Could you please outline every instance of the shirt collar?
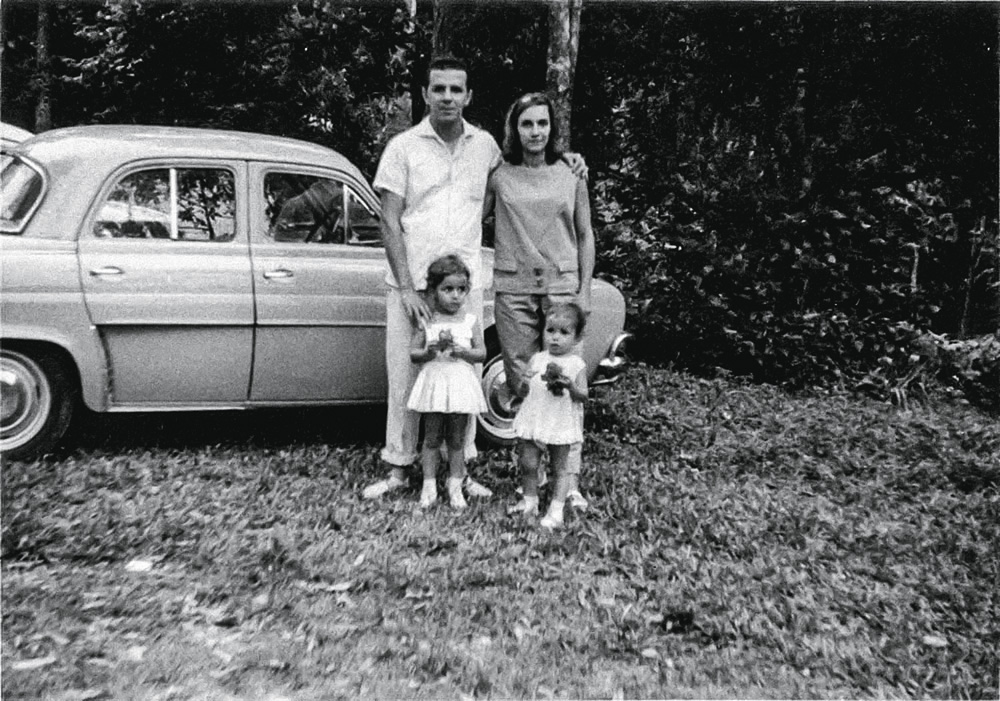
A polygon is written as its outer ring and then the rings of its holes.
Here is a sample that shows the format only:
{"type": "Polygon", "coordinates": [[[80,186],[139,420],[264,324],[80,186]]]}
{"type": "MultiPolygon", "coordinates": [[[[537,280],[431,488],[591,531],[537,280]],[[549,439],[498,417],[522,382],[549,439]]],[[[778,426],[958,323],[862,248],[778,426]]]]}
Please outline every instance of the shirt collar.
{"type": "MultiPolygon", "coordinates": [[[[430,124],[429,116],[425,116],[417,126],[416,129],[419,136],[437,139],[443,141],[430,124]]],[[[463,128],[462,139],[467,140],[473,137],[473,131],[479,129],[464,119],[462,120],[463,128]]]]}

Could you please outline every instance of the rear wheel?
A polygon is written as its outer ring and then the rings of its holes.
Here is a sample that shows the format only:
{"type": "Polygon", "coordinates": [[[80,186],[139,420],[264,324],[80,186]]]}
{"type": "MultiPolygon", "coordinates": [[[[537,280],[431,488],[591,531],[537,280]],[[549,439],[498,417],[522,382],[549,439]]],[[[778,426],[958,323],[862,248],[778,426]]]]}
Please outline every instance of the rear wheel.
{"type": "Polygon", "coordinates": [[[489,359],[484,365],[481,383],[488,410],[478,416],[478,434],[486,443],[498,446],[513,445],[516,441],[512,424],[516,412],[510,411],[503,400],[508,397],[505,372],[501,354],[489,359]]]}
{"type": "Polygon", "coordinates": [[[51,353],[41,352],[29,354],[6,348],[0,351],[0,452],[9,460],[27,459],[51,449],[65,433],[71,421],[75,403],[72,385],[64,363],[51,353]]]}

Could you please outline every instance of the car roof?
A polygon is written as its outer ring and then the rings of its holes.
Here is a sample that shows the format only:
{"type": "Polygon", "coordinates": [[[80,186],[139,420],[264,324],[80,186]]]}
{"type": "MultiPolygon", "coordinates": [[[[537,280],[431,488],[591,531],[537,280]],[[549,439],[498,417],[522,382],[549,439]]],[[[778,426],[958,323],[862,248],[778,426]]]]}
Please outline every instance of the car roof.
{"type": "Polygon", "coordinates": [[[332,149],[296,139],[248,132],[184,127],[129,125],[91,125],[56,129],[35,135],[25,147],[29,155],[45,160],[47,156],[61,160],[69,156],[78,158],[104,160],[110,157],[122,162],[135,159],[188,155],[194,157],[223,158],[270,161],[322,165],[349,172],[364,181],[360,171],[346,158],[332,149]]]}

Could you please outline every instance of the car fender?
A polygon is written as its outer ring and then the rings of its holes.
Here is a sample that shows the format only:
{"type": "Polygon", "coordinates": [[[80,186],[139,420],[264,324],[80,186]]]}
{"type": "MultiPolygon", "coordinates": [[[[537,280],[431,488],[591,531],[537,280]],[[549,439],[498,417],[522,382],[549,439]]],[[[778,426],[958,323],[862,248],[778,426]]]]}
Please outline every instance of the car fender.
{"type": "Polygon", "coordinates": [[[54,346],[63,351],[75,365],[74,370],[80,382],[81,397],[87,408],[100,413],[108,409],[109,370],[105,352],[96,328],[89,324],[85,333],[75,332],[71,335],[60,330],[46,327],[16,324],[12,325],[5,318],[0,343],[5,346],[12,342],[24,344],[36,344],[54,346]]]}
{"type": "Polygon", "coordinates": [[[0,277],[3,281],[3,311],[0,341],[5,345],[13,342],[44,344],[58,348],[73,362],[81,383],[80,389],[85,405],[96,411],[105,411],[108,403],[109,373],[108,359],[98,331],[87,313],[80,283],[75,241],[33,240],[17,237],[4,237],[3,255],[0,259],[0,277]]]}

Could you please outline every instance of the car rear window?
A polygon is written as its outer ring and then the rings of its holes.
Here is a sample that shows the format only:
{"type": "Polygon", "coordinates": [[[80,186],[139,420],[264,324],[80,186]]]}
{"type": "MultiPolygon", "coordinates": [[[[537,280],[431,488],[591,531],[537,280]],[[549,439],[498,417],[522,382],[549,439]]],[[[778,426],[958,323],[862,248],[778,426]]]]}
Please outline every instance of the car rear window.
{"type": "Polygon", "coordinates": [[[39,202],[44,188],[44,179],[41,173],[32,165],[16,156],[4,154],[2,161],[2,173],[0,173],[0,191],[2,191],[2,215],[0,215],[0,233],[20,233],[39,202]]]}

